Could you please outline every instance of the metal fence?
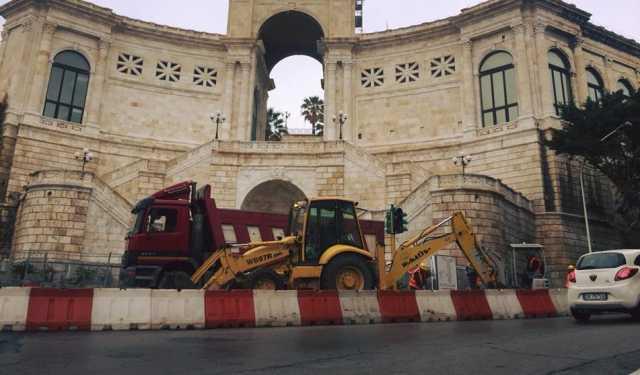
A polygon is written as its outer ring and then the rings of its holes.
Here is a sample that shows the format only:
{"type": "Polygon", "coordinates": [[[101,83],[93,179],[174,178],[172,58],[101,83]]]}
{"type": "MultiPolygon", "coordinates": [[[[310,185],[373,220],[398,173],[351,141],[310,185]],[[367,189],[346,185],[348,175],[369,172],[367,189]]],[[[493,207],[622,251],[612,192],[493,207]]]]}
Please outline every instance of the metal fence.
{"type": "Polygon", "coordinates": [[[60,258],[60,253],[55,253],[55,258],[44,252],[33,252],[22,255],[19,259],[13,258],[6,258],[0,259],[0,286],[35,286],[65,288],[94,288],[117,287],[118,283],[121,260],[119,255],[114,254],[100,255],[81,255],[75,254],[60,258]]]}

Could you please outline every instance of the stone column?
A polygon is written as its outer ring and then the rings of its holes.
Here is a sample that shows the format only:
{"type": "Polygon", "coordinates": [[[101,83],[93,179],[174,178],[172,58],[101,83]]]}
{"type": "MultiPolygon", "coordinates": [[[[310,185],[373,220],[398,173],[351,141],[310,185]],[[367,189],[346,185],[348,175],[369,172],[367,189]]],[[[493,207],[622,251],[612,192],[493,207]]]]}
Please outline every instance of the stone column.
{"type": "Polygon", "coordinates": [[[584,40],[581,36],[576,36],[575,44],[573,49],[575,68],[575,74],[572,74],[572,84],[574,92],[577,95],[574,97],[577,104],[581,104],[586,102],[588,93],[587,94],[586,71],[586,66],[583,48],[584,40]]]}
{"type": "Polygon", "coordinates": [[[476,121],[476,114],[479,113],[479,108],[476,107],[476,100],[475,96],[477,91],[476,88],[478,84],[473,64],[473,42],[469,39],[462,39],[462,62],[461,66],[463,79],[462,80],[462,105],[461,112],[463,115],[463,126],[465,138],[474,137],[476,130],[476,126],[479,122],[476,121]]]}
{"type": "Polygon", "coordinates": [[[612,66],[613,64],[613,60],[609,56],[605,56],[603,60],[604,60],[604,64],[605,68],[603,73],[604,75],[603,80],[604,78],[605,91],[609,91],[612,92],[616,90],[617,84],[617,77],[614,71],[612,66]]]}
{"type": "Polygon", "coordinates": [[[221,110],[228,121],[221,126],[219,135],[220,139],[225,140],[232,139],[232,133],[231,128],[234,120],[233,115],[233,101],[234,93],[235,71],[235,61],[227,61],[225,64],[224,87],[222,103],[222,108],[212,108],[212,114],[218,110],[221,110]]]}
{"type": "Polygon", "coordinates": [[[538,91],[537,95],[539,99],[540,111],[540,116],[543,117],[556,114],[553,105],[553,91],[550,72],[548,65],[548,45],[545,36],[546,25],[539,23],[534,26],[536,52],[536,60],[538,64],[538,77],[539,81],[537,87],[538,91]]]}
{"type": "Polygon", "coordinates": [[[248,121],[248,109],[252,99],[252,92],[250,97],[249,90],[251,65],[247,62],[241,62],[240,67],[241,90],[238,94],[239,106],[238,114],[235,125],[237,130],[237,140],[242,141],[249,141],[250,134],[248,132],[250,128],[250,121],[248,121]]]}
{"type": "Polygon", "coordinates": [[[513,31],[515,38],[515,52],[518,93],[518,102],[519,118],[532,118],[533,114],[533,106],[532,83],[530,75],[530,62],[527,53],[527,45],[525,25],[524,24],[520,24],[513,27],[513,31]]]}
{"type": "Polygon", "coordinates": [[[96,125],[100,122],[104,88],[104,84],[106,77],[106,68],[108,61],[108,56],[111,43],[110,39],[102,39],[98,41],[98,53],[94,71],[90,79],[90,86],[88,94],[88,102],[86,108],[87,122],[92,125],[96,125]]]}
{"type": "Polygon", "coordinates": [[[348,114],[348,119],[343,128],[343,139],[347,141],[353,141],[356,136],[355,132],[356,128],[354,120],[356,115],[352,111],[352,72],[353,64],[351,60],[343,61],[343,101],[342,110],[348,114]]]}
{"type": "Polygon", "coordinates": [[[33,83],[29,94],[28,107],[28,111],[38,113],[42,113],[43,109],[43,104],[46,93],[47,86],[50,69],[51,51],[52,39],[57,27],[57,25],[49,23],[43,23],[42,34],[40,42],[40,47],[37,54],[34,69],[33,83]]]}
{"type": "Polygon", "coordinates": [[[336,112],[335,106],[336,86],[336,73],[337,67],[335,62],[327,61],[325,64],[325,110],[324,117],[325,121],[324,138],[326,141],[337,140],[336,127],[333,121],[333,117],[336,112]]]}

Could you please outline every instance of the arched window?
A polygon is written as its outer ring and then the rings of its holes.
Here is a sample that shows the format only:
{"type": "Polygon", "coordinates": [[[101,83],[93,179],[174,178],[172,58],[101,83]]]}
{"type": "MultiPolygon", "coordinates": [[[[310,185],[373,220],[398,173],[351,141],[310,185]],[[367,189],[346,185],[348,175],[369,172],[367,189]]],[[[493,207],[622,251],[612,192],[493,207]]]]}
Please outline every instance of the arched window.
{"type": "Polygon", "coordinates": [[[505,52],[496,52],[486,57],[480,68],[480,80],[481,102],[483,126],[489,126],[511,121],[515,120],[518,116],[518,108],[516,90],[515,72],[513,62],[511,55],[505,52]]]}
{"type": "Polygon", "coordinates": [[[592,68],[587,68],[586,72],[587,74],[588,98],[589,99],[595,102],[599,101],[603,95],[604,87],[603,82],[598,73],[592,68]]]}
{"type": "Polygon", "coordinates": [[[553,50],[548,52],[549,67],[551,75],[554,100],[555,113],[560,116],[560,108],[565,105],[567,105],[573,101],[570,78],[570,66],[563,55],[553,50]]]}
{"type": "Polygon", "coordinates": [[[55,56],[51,71],[43,113],[47,117],[55,118],[78,123],[82,123],[83,116],[88,87],[90,70],[89,64],[85,58],[77,52],[69,51],[64,51],[55,56]]]}
{"type": "Polygon", "coordinates": [[[617,87],[616,91],[621,91],[624,96],[628,98],[632,96],[631,95],[634,91],[633,87],[632,86],[628,80],[624,79],[621,79],[617,81],[617,87]]]}

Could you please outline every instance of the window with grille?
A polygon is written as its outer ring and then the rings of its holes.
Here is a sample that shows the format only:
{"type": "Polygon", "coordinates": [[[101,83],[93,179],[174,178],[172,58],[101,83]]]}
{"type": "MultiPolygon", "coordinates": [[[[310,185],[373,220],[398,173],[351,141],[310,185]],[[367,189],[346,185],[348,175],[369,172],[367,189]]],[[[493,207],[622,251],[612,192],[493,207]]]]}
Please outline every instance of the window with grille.
{"type": "Polygon", "coordinates": [[[517,92],[516,86],[515,71],[511,55],[505,52],[500,51],[492,54],[485,58],[480,69],[480,87],[481,97],[482,119],[483,126],[492,126],[507,122],[514,121],[518,116],[517,92]]]}
{"type": "Polygon", "coordinates": [[[592,68],[587,68],[586,74],[587,76],[588,99],[592,101],[597,102],[602,98],[604,90],[603,82],[599,74],[592,68]]]}
{"type": "Polygon", "coordinates": [[[90,75],[90,66],[87,60],[79,53],[72,51],[63,51],[57,55],[54,59],[51,70],[43,113],[44,116],[82,124],[83,119],[90,75]]]}
{"type": "Polygon", "coordinates": [[[573,101],[570,76],[570,66],[565,57],[556,51],[549,51],[548,56],[549,67],[551,75],[553,95],[554,99],[554,106],[556,114],[560,115],[562,107],[569,104],[573,101]]]}

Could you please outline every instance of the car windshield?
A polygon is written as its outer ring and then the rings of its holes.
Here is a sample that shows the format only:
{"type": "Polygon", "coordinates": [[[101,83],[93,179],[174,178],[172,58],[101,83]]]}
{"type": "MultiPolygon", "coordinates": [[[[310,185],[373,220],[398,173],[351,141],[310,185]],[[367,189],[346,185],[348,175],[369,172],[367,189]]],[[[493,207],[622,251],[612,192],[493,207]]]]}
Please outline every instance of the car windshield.
{"type": "Polygon", "coordinates": [[[620,253],[604,253],[598,254],[596,253],[587,255],[581,258],[576,267],[578,270],[599,269],[603,269],[616,268],[622,265],[626,264],[626,260],[624,256],[620,253]]]}

